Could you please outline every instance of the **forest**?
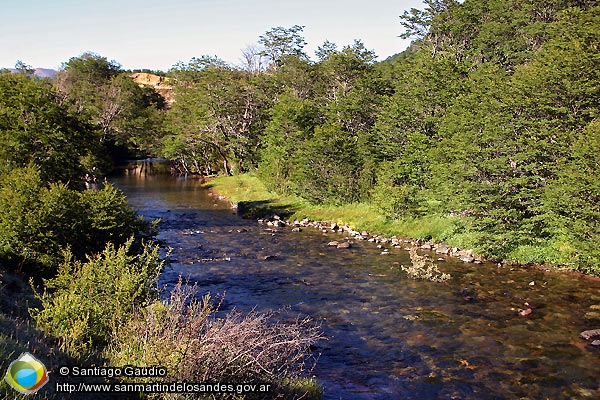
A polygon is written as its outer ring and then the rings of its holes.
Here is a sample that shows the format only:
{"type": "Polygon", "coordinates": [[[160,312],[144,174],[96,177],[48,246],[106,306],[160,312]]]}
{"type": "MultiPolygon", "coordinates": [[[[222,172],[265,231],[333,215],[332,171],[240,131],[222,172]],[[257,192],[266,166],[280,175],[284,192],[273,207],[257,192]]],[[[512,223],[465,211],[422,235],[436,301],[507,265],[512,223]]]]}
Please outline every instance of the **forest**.
{"type": "Polygon", "coordinates": [[[427,0],[422,10],[412,9],[400,17],[403,36],[415,39],[409,49],[383,62],[359,40],[340,49],[334,43],[324,42],[312,60],[304,51],[303,26],[273,28],[259,38],[258,45],[244,50],[245,64],[238,68],[208,56],[175,65],[168,73],[174,83],[176,100],[165,116],[161,141],[154,147],[160,155],[177,161],[183,173],[255,174],[273,192],[296,195],[314,204],[367,203],[390,219],[440,218],[449,226],[439,239],[471,248],[491,259],[543,263],[599,273],[600,253],[596,245],[600,232],[600,187],[597,180],[600,163],[600,53],[600,9],[594,1],[568,0],[539,1],[535,0],[468,1],[427,0]]]}
{"type": "MultiPolygon", "coordinates": [[[[251,176],[276,195],[298,197],[309,204],[329,206],[362,205],[388,220],[414,224],[436,223],[443,227],[435,237],[423,237],[473,250],[490,260],[543,264],[600,275],[600,73],[600,8],[594,0],[424,0],[423,8],[406,11],[399,19],[399,34],[414,40],[408,49],[382,62],[360,39],[341,48],[326,40],[312,56],[306,53],[302,25],[271,28],[243,51],[243,63],[233,66],[214,56],[203,55],[158,73],[173,90],[172,99],[166,99],[152,88],[137,85],[119,63],[90,52],[67,60],[54,79],[33,77],[28,65],[18,61],[15,72],[0,72],[0,321],[0,352],[5,360],[25,342],[41,344],[43,334],[55,337],[59,362],[80,360],[118,364],[132,358],[142,365],[154,363],[130,345],[141,328],[153,335],[158,356],[175,353],[162,339],[185,327],[219,336],[233,324],[245,323],[248,336],[268,317],[234,315],[209,329],[201,322],[214,311],[207,300],[189,303],[195,295],[180,286],[168,306],[158,300],[154,285],[163,265],[155,242],[157,222],[146,221],[127,205],[126,196],[107,182],[101,190],[85,190],[86,185],[104,178],[118,164],[134,158],[161,157],[169,159],[176,174],[251,176]],[[33,307],[13,311],[16,299],[33,307]],[[180,320],[183,310],[193,316],[188,322],[180,320]],[[98,299],[113,299],[101,307],[98,299]]],[[[294,326],[275,326],[270,334],[299,338],[292,347],[278,350],[269,361],[276,368],[286,363],[285,353],[300,364],[320,334],[304,320],[294,326]]],[[[285,393],[298,389],[319,397],[313,381],[302,382],[301,367],[289,376],[270,376],[268,381],[285,393]]],[[[264,370],[239,370],[245,377],[264,376],[264,370]]],[[[191,379],[200,372],[192,366],[182,366],[191,379]]],[[[218,353],[197,362],[214,363],[218,353]]],[[[230,375],[213,377],[216,381],[234,378],[230,375]]],[[[182,361],[168,358],[175,366],[182,361]]]]}
{"type": "Polygon", "coordinates": [[[172,105],[151,89],[137,86],[119,64],[91,52],[68,60],[54,81],[29,79],[24,65],[22,74],[3,74],[0,78],[3,87],[2,158],[8,161],[6,168],[35,163],[43,181],[74,184],[82,176],[92,180],[109,172],[114,162],[137,156],[160,156],[170,159],[179,173],[213,175],[254,174],[274,193],[296,195],[314,204],[370,204],[388,219],[441,218],[449,228],[438,239],[474,249],[490,259],[545,263],[598,274],[600,252],[595,244],[600,236],[600,187],[596,178],[600,164],[600,57],[599,53],[600,9],[594,1],[578,0],[466,0],[426,0],[422,10],[412,9],[399,17],[399,33],[414,40],[407,50],[382,62],[359,40],[342,48],[328,41],[319,46],[313,58],[304,52],[303,26],[275,27],[260,36],[256,44],[243,50],[243,65],[235,66],[209,55],[176,64],[164,75],[174,89],[172,105]]]}

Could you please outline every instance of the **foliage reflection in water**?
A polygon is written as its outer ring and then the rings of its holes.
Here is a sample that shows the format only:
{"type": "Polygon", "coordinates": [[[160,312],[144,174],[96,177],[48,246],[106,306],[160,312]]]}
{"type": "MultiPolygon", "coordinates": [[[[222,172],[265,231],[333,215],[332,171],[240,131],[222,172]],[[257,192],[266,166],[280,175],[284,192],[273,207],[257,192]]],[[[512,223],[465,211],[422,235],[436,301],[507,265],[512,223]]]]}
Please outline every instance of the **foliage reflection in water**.
{"type": "Polygon", "coordinates": [[[314,373],[325,388],[324,399],[452,398],[475,399],[551,398],[555,399],[600,398],[598,371],[600,351],[578,337],[582,330],[600,327],[600,280],[577,274],[535,269],[499,267],[494,264],[466,264],[450,259],[437,264],[441,271],[452,275],[452,279],[443,283],[410,280],[400,267],[410,263],[408,252],[391,248],[391,255],[384,255],[370,243],[358,243],[350,249],[336,249],[326,246],[329,241],[341,238],[338,234],[326,234],[316,231],[291,232],[289,228],[270,230],[252,220],[243,220],[195,180],[162,176],[130,176],[113,179],[116,185],[125,191],[131,204],[148,218],[162,218],[160,239],[174,248],[170,268],[162,275],[162,283],[168,287],[175,284],[180,274],[196,282],[213,296],[225,293],[224,311],[234,307],[246,311],[256,307],[258,311],[289,307],[289,316],[309,315],[321,321],[325,334],[330,338],[316,349],[321,355],[314,373]],[[531,314],[522,316],[519,311],[532,309],[531,314]]]}

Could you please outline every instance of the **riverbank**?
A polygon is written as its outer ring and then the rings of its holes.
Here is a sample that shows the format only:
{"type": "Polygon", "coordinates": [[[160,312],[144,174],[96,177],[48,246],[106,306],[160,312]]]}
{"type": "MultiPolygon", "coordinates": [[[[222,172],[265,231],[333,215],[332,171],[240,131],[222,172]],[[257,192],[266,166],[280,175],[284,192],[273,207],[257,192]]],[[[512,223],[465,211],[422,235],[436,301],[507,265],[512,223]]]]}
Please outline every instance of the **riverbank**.
{"type": "Polygon", "coordinates": [[[432,250],[438,253],[458,258],[467,263],[474,262],[492,261],[500,264],[514,266],[523,265],[547,268],[551,265],[556,269],[569,270],[564,264],[552,243],[544,247],[533,248],[528,246],[514,252],[514,257],[508,260],[490,260],[476,246],[477,234],[468,229],[468,222],[459,216],[443,215],[427,215],[416,218],[388,219],[378,212],[374,205],[365,203],[357,203],[338,206],[311,204],[301,198],[291,195],[279,195],[268,190],[259,178],[250,174],[243,174],[229,177],[218,177],[207,182],[204,186],[213,190],[215,194],[230,201],[243,217],[262,219],[277,215],[291,225],[295,221],[309,220],[311,225],[317,228],[324,228],[333,223],[360,239],[370,239],[378,243],[389,243],[395,247],[403,248],[407,244],[420,246],[424,250],[432,250]],[[560,262],[548,263],[547,258],[553,258],[560,262]]]}
{"type": "Polygon", "coordinates": [[[207,182],[204,186],[212,189],[216,194],[229,200],[242,216],[261,219],[277,215],[292,225],[309,225],[316,228],[331,230],[331,226],[337,226],[334,230],[343,231],[361,239],[371,239],[377,243],[382,242],[404,247],[402,243],[421,246],[425,250],[437,250],[441,253],[465,258],[469,262],[484,261],[483,257],[474,255],[473,250],[462,250],[468,247],[470,237],[457,235],[455,231],[460,221],[458,217],[436,215],[392,220],[385,218],[371,204],[359,203],[340,206],[314,205],[296,196],[282,196],[268,191],[259,178],[248,174],[229,177],[220,177],[207,182]],[[450,243],[446,240],[453,234],[455,239],[450,243]]]}

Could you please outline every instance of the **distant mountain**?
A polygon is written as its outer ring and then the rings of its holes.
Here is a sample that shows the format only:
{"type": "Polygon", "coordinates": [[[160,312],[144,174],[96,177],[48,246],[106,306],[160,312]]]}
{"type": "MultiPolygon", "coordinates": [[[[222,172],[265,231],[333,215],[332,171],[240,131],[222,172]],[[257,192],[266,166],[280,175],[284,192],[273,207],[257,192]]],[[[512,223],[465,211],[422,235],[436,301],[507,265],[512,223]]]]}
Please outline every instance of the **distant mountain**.
{"type": "Polygon", "coordinates": [[[53,69],[40,68],[36,68],[34,74],[36,76],[43,78],[45,77],[54,78],[58,71],[53,69]]]}
{"type": "MultiPolygon", "coordinates": [[[[57,73],[59,71],[57,71],[53,69],[40,68],[36,68],[34,74],[34,76],[36,76],[40,78],[49,78],[53,79],[57,73]]],[[[8,69],[12,72],[15,73],[18,71],[15,69],[10,68],[12,69],[8,69]]]]}

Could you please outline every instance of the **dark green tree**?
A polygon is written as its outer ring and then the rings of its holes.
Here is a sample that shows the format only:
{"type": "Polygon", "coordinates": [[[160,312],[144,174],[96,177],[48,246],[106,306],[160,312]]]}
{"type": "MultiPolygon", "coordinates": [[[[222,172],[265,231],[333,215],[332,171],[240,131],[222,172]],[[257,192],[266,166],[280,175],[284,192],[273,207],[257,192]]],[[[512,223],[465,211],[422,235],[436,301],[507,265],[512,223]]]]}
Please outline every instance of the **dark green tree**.
{"type": "Polygon", "coordinates": [[[2,73],[0,77],[0,156],[8,169],[25,166],[33,162],[40,167],[43,181],[51,181],[74,182],[82,177],[86,171],[81,160],[95,150],[93,129],[64,104],[60,105],[53,88],[51,81],[28,77],[22,74],[2,73]]]}

